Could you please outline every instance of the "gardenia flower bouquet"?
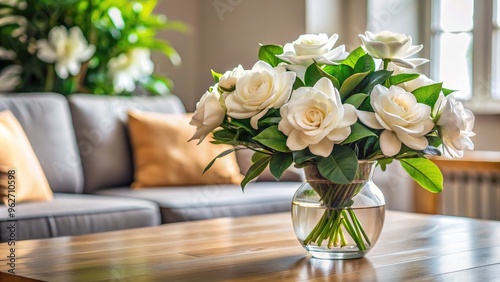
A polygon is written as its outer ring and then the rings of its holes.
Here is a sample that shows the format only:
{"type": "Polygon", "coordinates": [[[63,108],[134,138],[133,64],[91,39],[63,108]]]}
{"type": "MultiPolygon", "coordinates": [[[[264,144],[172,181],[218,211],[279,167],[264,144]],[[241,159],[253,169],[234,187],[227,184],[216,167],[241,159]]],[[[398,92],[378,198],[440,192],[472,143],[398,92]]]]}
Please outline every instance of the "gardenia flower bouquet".
{"type": "Polygon", "coordinates": [[[159,29],[170,29],[178,31],[185,31],[186,27],[183,23],[166,20],[165,16],[153,14],[153,10],[157,4],[157,0],[104,0],[100,1],[78,0],[57,1],[49,0],[0,0],[0,83],[0,92],[15,92],[48,91],[69,94],[77,92],[83,93],[131,95],[138,85],[152,94],[167,94],[172,84],[168,78],[154,74],[154,64],[150,57],[151,50],[161,51],[175,64],[180,63],[180,58],[176,51],[167,41],[155,38],[159,29]]]}
{"type": "MultiPolygon", "coordinates": [[[[338,36],[334,35],[328,38],[326,34],[307,34],[284,46],[272,45],[261,45],[258,55],[260,60],[249,70],[239,66],[222,74],[212,71],[215,84],[201,97],[191,122],[198,129],[192,138],[201,140],[213,133],[213,143],[233,145],[233,149],[225,151],[214,160],[241,149],[253,150],[252,164],[241,184],[242,188],[269,166],[271,173],[278,179],[291,164],[298,168],[315,165],[323,178],[338,184],[350,184],[355,176],[359,160],[374,160],[383,169],[394,160],[398,160],[406,172],[424,188],[432,192],[441,192],[443,185],[443,177],[438,167],[426,156],[442,154],[453,157],[462,157],[465,150],[474,149],[472,143],[474,115],[452,96],[453,91],[442,87],[442,83],[433,81],[422,74],[407,71],[429,60],[410,57],[422,49],[422,45],[413,45],[411,36],[384,31],[376,34],[370,32],[360,35],[361,45],[349,54],[343,45],[335,47],[338,36]]],[[[335,201],[322,196],[326,206],[335,201]]]]}

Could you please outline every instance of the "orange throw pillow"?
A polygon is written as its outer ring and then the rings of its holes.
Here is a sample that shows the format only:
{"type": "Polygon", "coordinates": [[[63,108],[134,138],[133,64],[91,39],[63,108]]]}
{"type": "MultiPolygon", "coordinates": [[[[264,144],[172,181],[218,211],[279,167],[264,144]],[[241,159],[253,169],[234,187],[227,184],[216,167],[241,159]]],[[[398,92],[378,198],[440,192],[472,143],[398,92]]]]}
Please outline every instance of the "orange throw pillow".
{"type": "Polygon", "coordinates": [[[49,201],[54,197],[41,166],[31,145],[22,127],[13,114],[9,111],[2,111],[0,114],[0,195],[5,205],[12,204],[14,198],[16,204],[21,202],[36,201],[49,201]]]}
{"type": "Polygon", "coordinates": [[[238,184],[243,179],[234,154],[218,159],[212,167],[203,175],[203,170],[214,157],[231,147],[223,145],[216,145],[209,143],[209,136],[198,146],[195,141],[187,142],[195,132],[195,127],[188,124],[192,115],[177,115],[157,113],[147,113],[136,111],[128,111],[128,125],[134,159],[135,170],[133,188],[214,184],[238,184]]]}

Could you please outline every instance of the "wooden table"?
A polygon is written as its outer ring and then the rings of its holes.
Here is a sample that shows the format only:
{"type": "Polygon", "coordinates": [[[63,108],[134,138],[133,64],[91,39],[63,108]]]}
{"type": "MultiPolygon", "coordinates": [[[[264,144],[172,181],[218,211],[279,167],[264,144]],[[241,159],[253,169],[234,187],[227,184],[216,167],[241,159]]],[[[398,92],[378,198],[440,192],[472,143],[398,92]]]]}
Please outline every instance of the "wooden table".
{"type": "Polygon", "coordinates": [[[384,230],[376,246],[365,258],[340,261],[313,259],[300,246],[294,235],[289,213],[239,218],[225,218],[203,221],[171,224],[154,227],[79,236],[17,242],[16,255],[16,277],[4,272],[8,270],[6,255],[9,249],[6,243],[1,244],[0,281],[34,281],[27,278],[49,281],[107,281],[116,279],[122,281],[326,281],[406,281],[410,280],[427,281],[500,281],[500,222],[478,220],[445,216],[434,216],[395,212],[387,212],[384,230]]]}

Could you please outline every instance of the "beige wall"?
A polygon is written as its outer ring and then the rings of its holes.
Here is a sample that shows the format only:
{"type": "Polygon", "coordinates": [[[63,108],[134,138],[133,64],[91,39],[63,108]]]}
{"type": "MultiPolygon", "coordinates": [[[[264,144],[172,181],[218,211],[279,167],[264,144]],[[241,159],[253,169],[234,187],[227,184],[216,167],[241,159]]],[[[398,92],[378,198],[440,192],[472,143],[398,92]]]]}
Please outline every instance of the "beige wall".
{"type": "Polygon", "coordinates": [[[174,93],[181,98],[189,111],[193,111],[198,100],[213,82],[211,77],[210,68],[221,73],[240,64],[249,69],[257,60],[259,44],[284,44],[293,40],[305,31],[305,0],[169,0],[159,2],[156,12],[164,14],[171,20],[181,20],[191,25],[191,32],[187,34],[176,34],[172,32],[165,32],[161,34],[173,44],[179,52],[183,60],[183,64],[179,68],[174,67],[164,58],[158,55],[154,56],[158,72],[170,76],[175,84],[174,93]]]}

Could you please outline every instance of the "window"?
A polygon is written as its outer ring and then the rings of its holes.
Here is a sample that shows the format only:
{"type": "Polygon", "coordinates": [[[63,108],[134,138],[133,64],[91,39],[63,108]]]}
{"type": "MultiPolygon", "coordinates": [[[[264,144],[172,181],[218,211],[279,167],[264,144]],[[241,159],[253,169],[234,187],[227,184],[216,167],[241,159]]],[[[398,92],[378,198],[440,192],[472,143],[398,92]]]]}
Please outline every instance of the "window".
{"type": "Polygon", "coordinates": [[[482,113],[500,113],[500,0],[435,0],[430,7],[431,11],[431,77],[435,80],[444,81],[444,87],[458,90],[455,95],[459,99],[467,101],[469,107],[482,113]]]}
{"type": "Polygon", "coordinates": [[[496,0],[494,3],[494,12],[493,35],[493,51],[494,49],[493,60],[492,87],[493,97],[498,100],[500,100],[500,0],[496,0]]]}
{"type": "Polygon", "coordinates": [[[455,94],[456,97],[463,100],[469,100],[472,96],[472,69],[473,59],[472,55],[473,45],[473,30],[474,26],[473,19],[474,4],[473,0],[439,0],[433,1],[432,14],[432,21],[431,30],[432,34],[431,45],[432,46],[431,57],[436,59],[431,61],[431,77],[438,81],[443,81],[446,88],[459,90],[455,94]]]}

